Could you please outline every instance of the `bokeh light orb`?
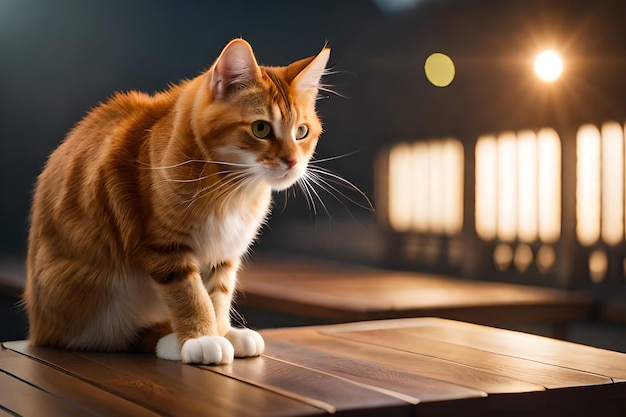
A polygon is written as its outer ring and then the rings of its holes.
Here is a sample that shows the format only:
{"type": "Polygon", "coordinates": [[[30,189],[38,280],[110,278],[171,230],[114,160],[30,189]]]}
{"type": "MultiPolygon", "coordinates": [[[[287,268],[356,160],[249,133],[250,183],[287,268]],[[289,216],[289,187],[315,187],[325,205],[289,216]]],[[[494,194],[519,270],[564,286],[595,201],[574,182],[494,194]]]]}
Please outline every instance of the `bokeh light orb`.
{"type": "Polygon", "coordinates": [[[559,54],[552,50],[545,50],[537,55],[534,64],[534,69],[537,76],[542,80],[546,82],[554,82],[559,78],[563,70],[563,60],[559,54]]]}
{"type": "Polygon", "coordinates": [[[445,54],[441,53],[433,53],[425,60],[424,68],[426,76],[430,83],[438,87],[446,87],[452,82],[455,76],[455,67],[451,58],[445,54]]]}

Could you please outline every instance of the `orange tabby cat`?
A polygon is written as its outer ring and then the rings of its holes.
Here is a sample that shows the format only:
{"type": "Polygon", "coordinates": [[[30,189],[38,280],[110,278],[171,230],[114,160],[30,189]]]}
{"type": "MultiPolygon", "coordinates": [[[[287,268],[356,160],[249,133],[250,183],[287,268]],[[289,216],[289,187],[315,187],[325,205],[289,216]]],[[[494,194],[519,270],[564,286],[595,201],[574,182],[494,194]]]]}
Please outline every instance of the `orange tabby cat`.
{"type": "Polygon", "coordinates": [[[240,38],[230,42],[207,72],[153,96],[135,92],[119,94],[93,110],[74,128],[50,158],[38,181],[33,203],[27,263],[27,284],[25,298],[30,324],[31,343],[75,349],[117,351],[153,347],[158,357],[190,363],[216,364],[232,362],[233,358],[261,355],[265,344],[256,331],[231,327],[229,314],[240,261],[268,214],[271,203],[271,190],[284,190],[303,176],[322,130],[314,106],[330,51],[326,47],[316,56],[282,67],[259,67],[249,44],[240,38]]]}

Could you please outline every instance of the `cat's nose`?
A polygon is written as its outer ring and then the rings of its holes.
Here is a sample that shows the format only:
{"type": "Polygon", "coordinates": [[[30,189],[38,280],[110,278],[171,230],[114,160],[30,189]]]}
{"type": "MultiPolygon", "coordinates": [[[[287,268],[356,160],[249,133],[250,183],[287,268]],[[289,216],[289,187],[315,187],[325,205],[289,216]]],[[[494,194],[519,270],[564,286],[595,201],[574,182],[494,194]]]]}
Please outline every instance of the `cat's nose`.
{"type": "Polygon", "coordinates": [[[292,168],[297,164],[297,160],[296,159],[288,158],[283,158],[283,160],[286,164],[287,165],[287,169],[291,169],[292,168]]]}

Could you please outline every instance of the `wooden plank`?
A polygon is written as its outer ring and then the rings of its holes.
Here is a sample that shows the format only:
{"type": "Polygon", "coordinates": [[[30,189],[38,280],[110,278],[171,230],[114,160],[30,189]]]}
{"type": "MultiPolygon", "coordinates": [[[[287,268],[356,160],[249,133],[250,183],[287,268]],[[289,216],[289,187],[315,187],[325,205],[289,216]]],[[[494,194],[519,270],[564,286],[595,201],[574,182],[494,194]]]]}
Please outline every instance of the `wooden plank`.
{"type": "MultiPolygon", "coordinates": [[[[389,381],[385,388],[398,390],[408,395],[412,395],[424,402],[450,400],[461,394],[467,397],[483,397],[489,394],[510,394],[524,392],[540,392],[545,389],[540,385],[523,381],[473,368],[463,364],[438,358],[433,356],[402,352],[382,346],[375,346],[342,339],[322,333],[315,328],[268,330],[262,332],[269,347],[268,354],[273,354],[282,359],[304,352],[318,351],[335,358],[336,363],[343,360],[356,362],[356,369],[360,370],[364,363],[375,369],[386,369],[392,372],[400,372],[400,375],[408,374],[448,383],[475,391],[447,392],[447,386],[439,387],[435,384],[424,387],[417,385],[403,386],[395,380],[406,381],[405,377],[389,381]],[[273,345],[281,350],[272,349],[273,345]],[[425,388],[423,392],[418,391],[425,388]]],[[[372,383],[379,384],[384,382],[375,373],[372,383]]],[[[311,362],[309,357],[292,359],[296,361],[311,362]]],[[[319,353],[310,353],[308,357],[319,356],[319,353]]]]}
{"type": "Polygon", "coordinates": [[[470,388],[426,377],[399,369],[392,369],[372,362],[360,361],[311,349],[305,348],[299,345],[287,344],[282,345],[273,344],[268,350],[267,354],[294,363],[346,379],[352,382],[362,384],[368,387],[375,387],[389,393],[399,393],[411,398],[417,406],[427,402],[435,402],[439,403],[438,410],[442,415],[453,415],[462,410],[461,400],[476,399],[484,399],[485,393],[470,388]]]}
{"type": "Polygon", "coordinates": [[[134,416],[141,417],[156,416],[159,415],[130,401],[125,400],[47,365],[19,353],[6,349],[0,349],[0,369],[4,372],[29,384],[84,409],[101,415],[122,416],[134,416]]]}
{"type": "Polygon", "coordinates": [[[0,372],[0,403],[4,409],[19,416],[20,415],[32,417],[75,416],[92,416],[92,414],[58,398],[6,373],[0,372]]]}
{"type": "MultiPolygon", "coordinates": [[[[422,416],[462,415],[471,416],[501,416],[504,412],[508,416],[544,416],[563,415],[564,409],[569,416],[579,416],[596,415],[599,410],[603,416],[621,416],[626,398],[626,383],[611,383],[610,378],[584,371],[580,372],[573,366],[569,369],[555,365],[540,363],[535,364],[532,359],[520,359],[515,356],[473,349],[473,340],[461,337],[468,346],[433,339],[407,340],[401,337],[402,345],[399,350],[392,334],[396,329],[401,333],[419,336],[420,326],[437,328],[442,321],[454,326],[458,323],[437,319],[410,319],[311,327],[307,328],[264,330],[263,335],[270,346],[279,341],[293,346],[284,348],[283,354],[291,352],[307,352],[302,348],[329,352],[335,355],[345,355],[351,358],[380,363],[388,370],[398,369],[423,375],[435,376],[443,380],[450,378],[458,384],[467,385],[467,379],[473,377],[475,371],[480,371],[493,376],[510,375],[504,379],[539,381],[552,387],[545,391],[530,391],[507,395],[492,393],[485,399],[472,398],[439,402],[422,402],[417,405],[416,414],[422,416]],[[461,368],[465,367],[470,369],[466,374],[442,375],[450,371],[443,364],[436,368],[414,359],[422,355],[411,352],[420,352],[420,343],[425,343],[430,358],[445,363],[438,355],[452,358],[448,361],[461,368]],[[362,332],[369,333],[367,340],[349,340],[342,337],[349,332],[357,333],[362,332]],[[506,363],[509,359],[514,363],[512,374],[506,363]],[[523,364],[528,364],[530,368],[525,372],[523,364]],[[560,377],[565,378],[565,382],[558,382],[560,377]],[[549,374],[540,375],[544,369],[549,374]],[[471,358],[466,365],[466,356],[471,358]]],[[[495,329],[489,337],[505,338],[512,332],[495,329]]],[[[525,352],[525,342],[519,339],[517,346],[512,348],[512,352],[525,352]]],[[[483,326],[471,326],[478,329],[483,326]]]]}
{"type": "Polygon", "coordinates": [[[3,409],[3,407],[0,403],[0,417],[14,417],[17,415],[12,413],[11,413],[7,410],[3,409]]]}
{"type": "Polygon", "coordinates": [[[400,329],[387,329],[347,332],[331,332],[333,336],[344,338],[353,341],[400,350],[445,360],[471,367],[492,374],[499,375],[518,380],[540,385],[548,389],[563,388],[567,387],[605,384],[612,383],[611,378],[595,374],[512,356],[477,349],[468,345],[457,344],[449,340],[443,341],[421,337],[420,328],[402,328],[400,329]]]}
{"type": "MultiPolygon", "coordinates": [[[[370,358],[357,358],[353,356],[349,349],[319,349],[320,345],[309,339],[303,338],[300,329],[290,329],[283,332],[269,331],[261,331],[266,340],[266,355],[277,359],[349,380],[370,387],[376,387],[390,393],[398,393],[409,398],[408,400],[416,403],[426,401],[440,401],[464,398],[481,398],[487,395],[484,391],[463,386],[457,383],[452,383],[421,375],[411,370],[420,366],[414,362],[420,359],[412,355],[402,368],[398,369],[376,361],[374,356],[370,358]],[[290,335],[286,338],[282,337],[286,334],[290,335]]],[[[540,391],[541,387],[522,384],[526,388],[533,388],[540,391]]]]}
{"type": "Polygon", "coordinates": [[[8,348],[57,367],[65,372],[99,387],[118,396],[132,401],[155,412],[172,416],[193,416],[197,415],[210,416],[311,416],[326,414],[323,410],[254,386],[204,370],[199,367],[187,365],[172,361],[161,360],[149,355],[113,353],[81,353],[34,347],[25,342],[12,342],[3,344],[8,348]]]}
{"type": "Polygon", "coordinates": [[[392,393],[382,393],[374,388],[359,384],[316,370],[289,363],[269,357],[263,356],[258,358],[235,360],[232,365],[205,367],[205,369],[225,375],[299,400],[325,410],[331,414],[340,415],[344,412],[356,412],[364,416],[411,416],[411,408],[404,397],[399,398],[392,393]]]}
{"type": "Polygon", "coordinates": [[[524,333],[496,329],[470,324],[438,319],[417,323],[415,332],[420,334],[420,336],[492,352],[526,359],[610,377],[617,382],[626,381],[626,354],[601,349],[524,333]]]}

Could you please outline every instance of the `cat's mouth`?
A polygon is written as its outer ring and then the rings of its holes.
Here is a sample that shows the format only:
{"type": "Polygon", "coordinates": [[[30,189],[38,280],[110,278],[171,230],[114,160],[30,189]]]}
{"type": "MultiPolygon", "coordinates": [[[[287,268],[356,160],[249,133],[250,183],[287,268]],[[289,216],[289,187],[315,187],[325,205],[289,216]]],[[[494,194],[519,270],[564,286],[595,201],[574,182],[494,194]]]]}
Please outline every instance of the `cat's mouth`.
{"type": "Polygon", "coordinates": [[[270,176],[269,181],[271,186],[273,190],[277,191],[281,191],[293,185],[303,174],[304,170],[296,165],[287,168],[283,168],[278,170],[274,170],[270,171],[270,176]]]}

